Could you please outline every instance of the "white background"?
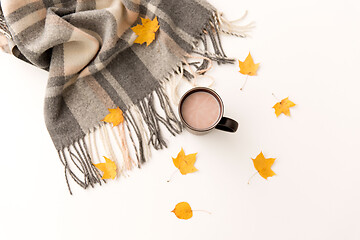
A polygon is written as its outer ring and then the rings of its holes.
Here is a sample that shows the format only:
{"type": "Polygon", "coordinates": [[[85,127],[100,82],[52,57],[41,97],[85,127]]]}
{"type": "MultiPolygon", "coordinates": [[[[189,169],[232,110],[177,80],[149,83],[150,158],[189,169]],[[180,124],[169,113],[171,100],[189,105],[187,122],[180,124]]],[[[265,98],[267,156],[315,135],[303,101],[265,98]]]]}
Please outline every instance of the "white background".
{"type": "Polygon", "coordinates": [[[47,77],[46,73],[5,54],[0,54],[1,151],[0,198],[0,239],[6,240],[19,239],[120,239],[133,240],[154,239],[158,240],[179,239],[235,239],[300,239],[360,239],[360,154],[360,112],[360,80],[359,76],[360,56],[360,3],[356,0],[304,0],[300,1],[278,0],[254,0],[250,1],[226,0],[211,0],[213,4],[224,12],[230,20],[243,14],[244,10],[249,10],[248,20],[256,20],[257,27],[252,33],[252,38],[242,39],[224,36],[224,46],[230,56],[244,60],[250,50],[256,62],[260,62],[258,76],[249,78],[244,93],[239,90],[245,79],[238,71],[238,65],[216,66],[208,73],[217,79],[215,88],[222,97],[226,107],[226,115],[238,120],[241,126],[235,135],[215,131],[205,136],[195,136],[186,132],[176,138],[169,137],[170,148],[162,151],[153,151],[153,159],[141,169],[132,171],[129,178],[121,178],[102,187],[86,190],[78,189],[73,183],[74,196],[70,196],[66,187],[63,169],[45,126],[43,116],[43,100],[47,77]],[[165,182],[175,169],[170,158],[175,156],[182,146],[186,153],[198,152],[198,159],[195,165],[200,171],[184,176],[177,174],[170,183],[165,182]],[[262,150],[266,157],[277,158],[272,168],[278,175],[266,181],[258,175],[247,185],[249,177],[255,172],[252,160],[262,150]],[[170,211],[181,201],[188,201],[193,209],[206,210],[212,213],[195,212],[193,218],[186,221],[178,219],[170,211]],[[291,117],[276,117],[272,106],[277,102],[272,93],[281,99],[288,97],[298,105],[291,109],[291,117]]]}

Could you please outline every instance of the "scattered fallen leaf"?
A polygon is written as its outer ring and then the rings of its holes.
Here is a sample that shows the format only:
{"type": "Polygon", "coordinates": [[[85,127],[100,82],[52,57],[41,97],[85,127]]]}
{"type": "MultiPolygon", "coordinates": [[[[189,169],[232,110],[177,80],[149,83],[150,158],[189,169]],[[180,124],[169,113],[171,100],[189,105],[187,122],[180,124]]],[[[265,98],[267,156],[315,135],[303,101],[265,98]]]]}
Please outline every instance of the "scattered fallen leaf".
{"type": "Polygon", "coordinates": [[[105,117],[102,121],[113,124],[113,126],[117,126],[124,121],[123,113],[121,109],[118,107],[115,109],[108,109],[110,113],[105,117]]]}
{"type": "Polygon", "coordinates": [[[297,104],[295,104],[287,98],[284,99],[277,103],[272,107],[275,109],[275,113],[277,117],[282,113],[286,115],[286,116],[290,116],[290,107],[293,107],[297,104]]]}
{"type": "Polygon", "coordinates": [[[175,167],[179,169],[182,175],[187,175],[185,174],[192,173],[198,171],[194,166],[196,159],[196,157],[197,153],[189,154],[190,155],[186,155],[182,147],[181,150],[178,154],[176,158],[172,158],[174,163],[175,167]]]}
{"type": "Polygon", "coordinates": [[[193,216],[193,212],[189,204],[190,203],[184,202],[179,202],[172,211],[179,219],[183,219],[185,220],[189,219],[193,216]]]}
{"type": "Polygon", "coordinates": [[[273,164],[275,160],[275,158],[265,158],[262,152],[254,159],[252,159],[254,164],[255,168],[263,178],[267,179],[269,177],[276,175],[271,169],[271,167],[273,164]]]}
{"type": "Polygon", "coordinates": [[[138,36],[134,42],[135,43],[143,44],[145,42],[147,43],[147,47],[148,46],[153,42],[155,38],[155,34],[159,28],[160,27],[158,21],[157,17],[156,16],[153,20],[141,18],[142,24],[143,25],[138,24],[137,26],[131,28],[138,36]]]}
{"type": "Polygon", "coordinates": [[[247,57],[244,62],[242,62],[239,60],[240,73],[245,74],[243,75],[255,76],[258,69],[260,63],[255,64],[251,55],[249,51],[249,53],[247,57]]]}
{"type": "Polygon", "coordinates": [[[102,177],[102,179],[115,179],[117,172],[116,173],[117,168],[116,163],[111,160],[105,157],[104,157],[106,162],[104,163],[94,164],[94,166],[104,173],[102,177]]]}

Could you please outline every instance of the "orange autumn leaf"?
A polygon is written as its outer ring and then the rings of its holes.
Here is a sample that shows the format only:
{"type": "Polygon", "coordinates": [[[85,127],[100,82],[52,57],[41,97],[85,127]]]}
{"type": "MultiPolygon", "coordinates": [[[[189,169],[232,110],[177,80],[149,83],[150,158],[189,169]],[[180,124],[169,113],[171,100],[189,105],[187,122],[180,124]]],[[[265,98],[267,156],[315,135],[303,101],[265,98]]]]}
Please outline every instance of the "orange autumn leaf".
{"type": "Polygon", "coordinates": [[[254,159],[252,159],[254,164],[255,168],[263,178],[267,179],[269,177],[276,175],[272,170],[271,167],[273,164],[275,160],[275,158],[265,158],[262,152],[254,159]]]}
{"type": "Polygon", "coordinates": [[[108,109],[110,113],[105,117],[102,121],[113,124],[113,126],[117,126],[124,121],[123,113],[121,109],[118,107],[115,109],[108,109]]]}
{"type": "Polygon", "coordinates": [[[117,174],[117,167],[115,163],[111,160],[105,157],[104,157],[106,162],[105,163],[93,164],[93,165],[101,171],[103,172],[102,180],[103,179],[115,179],[115,178],[117,174]]]}
{"type": "Polygon", "coordinates": [[[179,219],[183,219],[185,220],[189,219],[193,216],[193,212],[189,204],[190,203],[184,202],[179,202],[172,211],[179,219]]]}
{"type": "Polygon", "coordinates": [[[243,75],[255,76],[258,69],[260,63],[255,64],[251,55],[249,51],[249,53],[247,57],[244,62],[242,62],[239,60],[240,73],[245,74],[243,75]]]}
{"type": "Polygon", "coordinates": [[[174,163],[175,167],[179,169],[181,174],[184,175],[198,171],[194,166],[196,159],[196,157],[197,153],[189,154],[190,155],[186,155],[182,147],[181,150],[178,154],[176,158],[172,158],[174,163]]]}
{"type": "Polygon", "coordinates": [[[153,20],[141,18],[142,24],[143,25],[138,24],[137,26],[131,28],[138,36],[134,42],[135,43],[143,44],[145,42],[147,43],[147,47],[148,46],[153,42],[155,38],[155,34],[158,30],[160,26],[157,18],[156,16],[153,20]]]}
{"type": "Polygon", "coordinates": [[[290,107],[294,107],[296,104],[291,101],[287,98],[284,99],[277,103],[272,107],[275,109],[275,113],[277,117],[282,113],[286,115],[286,116],[290,116],[290,107]]]}

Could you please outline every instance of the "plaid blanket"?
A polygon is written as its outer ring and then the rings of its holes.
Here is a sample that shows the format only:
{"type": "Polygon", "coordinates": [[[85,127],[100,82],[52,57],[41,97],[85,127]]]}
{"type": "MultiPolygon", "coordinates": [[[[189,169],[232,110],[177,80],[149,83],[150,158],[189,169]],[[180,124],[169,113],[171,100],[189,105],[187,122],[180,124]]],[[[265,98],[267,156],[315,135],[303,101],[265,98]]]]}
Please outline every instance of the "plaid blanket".
{"type": "Polygon", "coordinates": [[[233,62],[223,52],[219,37],[219,24],[215,9],[204,0],[1,0],[3,15],[0,19],[0,28],[3,35],[0,44],[15,56],[49,72],[49,76],[45,97],[45,117],[46,125],[65,169],[65,174],[70,193],[69,176],[84,189],[101,182],[101,175],[92,163],[101,161],[98,152],[102,145],[108,155],[117,160],[119,174],[123,174],[133,166],[139,166],[149,158],[150,153],[149,144],[158,150],[167,146],[161,132],[165,128],[175,136],[182,131],[182,125],[172,108],[166,88],[174,73],[182,72],[188,79],[194,78],[193,73],[182,68],[190,54],[198,53],[202,56],[202,62],[194,64],[199,72],[207,68],[213,59],[219,63],[233,62]],[[137,36],[131,29],[132,26],[140,23],[140,17],[152,19],[158,17],[160,28],[154,42],[148,46],[133,43],[137,36]],[[109,113],[108,109],[112,109],[118,107],[124,112],[125,122],[119,126],[112,128],[101,121],[109,113]],[[8,48],[4,46],[4,36],[7,37],[8,48]],[[130,151],[134,151],[135,161],[130,156],[130,151]],[[130,140],[132,144],[131,150],[126,145],[130,140]],[[211,53],[208,42],[212,43],[211,53]]]}

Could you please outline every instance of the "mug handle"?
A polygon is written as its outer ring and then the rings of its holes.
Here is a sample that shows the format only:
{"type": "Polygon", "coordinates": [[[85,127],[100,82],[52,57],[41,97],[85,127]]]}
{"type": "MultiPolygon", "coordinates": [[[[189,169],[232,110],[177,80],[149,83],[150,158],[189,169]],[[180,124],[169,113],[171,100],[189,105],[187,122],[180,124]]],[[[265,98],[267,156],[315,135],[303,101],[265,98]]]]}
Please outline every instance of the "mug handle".
{"type": "Polygon", "coordinates": [[[219,122],[215,127],[216,129],[228,132],[235,133],[237,131],[238,127],[239,124],[234,120],[226,117],[222,117],[222,118],[219,122]]]}

